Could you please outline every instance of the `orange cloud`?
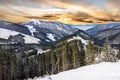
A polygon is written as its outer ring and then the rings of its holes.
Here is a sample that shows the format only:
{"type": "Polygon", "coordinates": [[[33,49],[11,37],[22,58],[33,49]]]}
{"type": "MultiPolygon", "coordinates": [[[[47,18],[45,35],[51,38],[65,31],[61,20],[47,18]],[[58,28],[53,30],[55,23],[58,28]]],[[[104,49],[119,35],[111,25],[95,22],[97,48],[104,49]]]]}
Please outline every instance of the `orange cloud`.
{"type": "MultiPolygon", "coordinates": [[[[57,21],[65,23],[81,24],[86,23],[96,23],[113,22],[119,22],[120,20],[120,16],[118,15],[115,15],[115,13],[117,14],[119,12],[119,8],[118,8],[114,5],[118,5],[119,1],[118,2],[114,2],[118,0],[108,0],[111,1],[107,3],[106,6],[106,11],[95,7],[95,6],[89,4],[84,4],[76,3],[81,1],[84,2],[88,0],[26,0],[24,1],[28,1],[29,5],[32,5],[32,7],[27,7],[29,6],[22,5],[23,3],[20,5],[8,4],[8,3],[4,5],[0,5],[0,19],[5,20],[16,22],[23,22],[27,20],[34,19],[32,18],[43,20],[53,21],[57,21]],[[37,7],[34,6],[37,5],[37,7]],[[46,7],[47,5],[47,9],[46,7]],[[22,20],[24,21],[21,21],[22,20]]],[[[12,2],[14,0],[8,0],[11,4],[12,2]]],[[[16,1],[20,2],[17,0],[14,1],[18,2],[16,1]]],[[[6,1],[8,1],[7,0],[3,0],[6,1]]]]}
{"type": "MultiPolygon", "coordinates": [[[[77,12],[84,12],[91,15],[92,16],[94,16],[100,18],[107,18],[109,13],[105,12],[106,11],[99,10],[94,7],[91,5],[88,4],[84,5],[86,4],[82,5],[83,4],[68,3],[69,2],[66,0],[45,0],[46,1],[40,0],[31,0],[35,2],[37,1],[41,3],[42,2],[46,3],[45,4],[60,8],[64,9],[65,10],[67,11],[65,12],[74,12],[72,13],[77,12]],[[65,1],[66,1],[67,1],[66,3],[65,1]]],[[[74,0],[70,0],[70,2],[72,1],[74,0]]],[[[83,1],[85,0],[80,0],[83,1]]]]}

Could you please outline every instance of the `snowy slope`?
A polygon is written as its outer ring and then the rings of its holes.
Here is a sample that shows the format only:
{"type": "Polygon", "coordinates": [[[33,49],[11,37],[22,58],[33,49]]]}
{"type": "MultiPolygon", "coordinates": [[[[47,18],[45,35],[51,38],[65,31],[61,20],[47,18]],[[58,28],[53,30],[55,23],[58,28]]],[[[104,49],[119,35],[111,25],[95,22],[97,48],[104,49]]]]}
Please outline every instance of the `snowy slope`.
{"type": "Polygon", "coordinates": [[[0,28],[0,38],[4,39],[8,39],[9,36],[14,35],[12,36],[16,35],[21,34],[25,36],[24,39],[25,39],[25,43],[36,43],[40,42],[40,40],[31,36],[18,32],[15,31],[2,28],[0,28]]]}
{"type": "Polygon", "coordinates": [[[29,35],[31,34],[29,30],[29,29],[24,26],[17,24],[5,21],[0,21],[0,28],[2,28],[6,29],[11,30],[22,33],[29,35]]]}
{"type": "Polygon", "coordinates": [[[37,32],[36,29],[33,28],[35,27],[27,25],[27,27],[31,33],[32,36],[34,36],[34,32],[37,32]]]}
{"type": "Polygon", "coordinates": [[[85,46],[88,45],[89,40],[93,40],[93,38],[85,32],[81,30],[76,31],[74,34],[68,36],[67,42],[69,42],[75,40],[79,40],[83,43],[81,44],[84,44],[85,46]]]}
{"type": "Polygon", "coordinates": [[[70,39],[68,39],[68,42],[75,40],[81,40],[81,41],[84,45],[88,45],[88,43],[89,41],[82,38],[83,37],[77,36],[75,36],[70,39]]]}
{"type": "MultiPolygon", "coordinates": [[[[103,62],[99,64],[91,65],[75,69],[67,71],[62,72],[58,74],[50,76],[51,78],[51,80],[120,80],[120,61],[115,63],[107,62],[103,62]]],[[[40,78],[35,78],[32,80],[50,80],[48,76],[47,76],[43,78],[42,78],[38,77],[40,78]]],[[[31,80],[30,78],[29,80],[31,80]]]]}

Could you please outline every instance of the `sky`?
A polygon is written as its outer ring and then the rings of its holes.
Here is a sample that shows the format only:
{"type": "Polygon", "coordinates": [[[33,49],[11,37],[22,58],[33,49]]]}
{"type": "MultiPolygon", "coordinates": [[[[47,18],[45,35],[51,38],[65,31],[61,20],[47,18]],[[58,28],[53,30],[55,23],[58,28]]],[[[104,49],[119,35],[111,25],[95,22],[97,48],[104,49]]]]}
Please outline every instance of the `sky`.
{"type": "Polygon", "coordinates": [[[31,19],[36,19],[48,21],[57,21],[69,24],[80,24],[97,23],[105,23],[116,22],[120,22],[120,4],[120,0],[0,0],[0,20],[4,20],[12,22],[19,23],[27,21],[31,19]]]}

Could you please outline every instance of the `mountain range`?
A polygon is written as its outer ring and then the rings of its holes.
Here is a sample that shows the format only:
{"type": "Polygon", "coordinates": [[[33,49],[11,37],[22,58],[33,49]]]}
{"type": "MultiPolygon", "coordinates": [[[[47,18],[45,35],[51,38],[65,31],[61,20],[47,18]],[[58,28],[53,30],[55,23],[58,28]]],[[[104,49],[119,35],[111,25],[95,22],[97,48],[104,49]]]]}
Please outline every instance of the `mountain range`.
{"type": "Polygon", "coordinates": [[[86,30],[85,32],[92,36],[98,40],[101,40],[99,41],[104,42],[104,40],[108,38],[110,42],[110,44],[116,47],[120,47],[120,23],[112,23],[104,25],[102,24],[103,25],[99,25],[90,29],[86,30]]]}
{"type": "MultiPolygon", "coordinates": [[[[101,31],[108,29],[113,27],[120,26],[120,23],[110,23],[108,24],[96,24],[94,25],[93,23],[93,27],[85,31],[87,32],[87,33],[93,36],[94,36],[101,31]]],[[[89,25],[88,24],[88,26],[89,26],[89,25]]]]}
{"type": "Polygon", "coordinates": [[[0,21],[0,43],[5,43],[10,36],[14,36],[20,34],[22,34],[24,37],[25,43],[31,44],[29,43],[41,44],[45,45],[47,44],[51,44],[55,42],[60,41],[62,38],[67,37],[77,32],[79,32],[80,31],[77,30],[82,29],[80,32],[83,32],[85,35],[83,36],[82,34],[81,38],[83,39],[86,34],[87,35],[90,35],[95,38],[95,40],[103,41],[107,38],[109,38],[110,41],[112,45],[119,45],[120,43],[120,23],[116,23],[102,24],[79,25],[64,24],[59,22],[45,21],[37,20],[34,19],[30,20],[30,21],[19,24],[17,24],[5,21],[0,21]],[[83,30],[85,31],[82,31],[83,30]]]}
{"type": "Polygon", "coordinates": [[[10,36],[14,36],[20,34],[24,35],[25,42],[28,43],[44,44],[48,44],[49,42],[49,44],[58,40],[64,37],[72,34],[78,30],[79,29],[76,29],[74,28],[69,25],[58,22],[50,22],[42,21],[34,20],[30,20],[30,21],[20,24],[16,24],[9,22],[4,21],[0,21],[0,39],[1,43],[4,42],[4,39],[8,39],[10,36]]]}

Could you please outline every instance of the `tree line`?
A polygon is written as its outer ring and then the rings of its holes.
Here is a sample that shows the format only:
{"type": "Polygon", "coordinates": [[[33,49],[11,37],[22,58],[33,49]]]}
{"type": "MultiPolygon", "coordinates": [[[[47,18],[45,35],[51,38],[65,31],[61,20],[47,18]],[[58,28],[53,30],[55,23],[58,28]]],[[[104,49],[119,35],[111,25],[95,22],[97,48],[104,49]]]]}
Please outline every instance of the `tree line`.
{"type": "MultiPolygon", "coordinates": [[[[108,48],[109,44],[107,40],[106,41],[105,46],[101,48],[102,47],[96,47],[92,41],[89,41],[87,46],[84,45],[80,40],[74,40],[70,42],[64,41],[60,44],[53,48],[49,51],[38,55],[36,51],[33,52],[37,54],[36,55],[28,56],[24,51],[24,54],[22,50],[18,51],[16,51],[13,49],[5,50],[0,47],[0,80],[20,80],[24,79],[33,78],[36,76],[41,76],[55,74],[64,71],[77,68],[82,66],[94,63],[96,58],[99,58],[99,61],[103,60],[106,61],[114,61],[115,58],[116,60],[116,56],[112,56],[110,55],[111,53],[110,48],[108,48]],[[86,50],[85,48],[86,47],[86,50]]],[[[120,53],[119,54],[120,56],[120,53]]]]}

